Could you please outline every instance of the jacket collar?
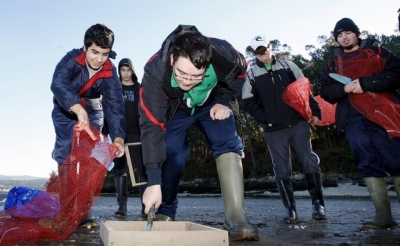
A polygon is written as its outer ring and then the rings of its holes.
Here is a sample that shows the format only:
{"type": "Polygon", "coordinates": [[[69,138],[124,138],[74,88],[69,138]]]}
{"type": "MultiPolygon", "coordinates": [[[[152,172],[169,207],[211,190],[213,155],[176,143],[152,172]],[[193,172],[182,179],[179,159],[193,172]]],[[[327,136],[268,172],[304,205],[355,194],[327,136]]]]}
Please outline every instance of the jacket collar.
{"type": "MultiPolygon", "coordinates": [[[[83,66],[86,66],[86,53],[85,51],[81,51],[83,52],[75,58],[75,61],[79,64],[83,66]]],[[[107,59],[107,61],[103,64],[101,70],[99,71],[105,71],[112,70],[112,64],[110,60],[111,59],[107,59]]]]}

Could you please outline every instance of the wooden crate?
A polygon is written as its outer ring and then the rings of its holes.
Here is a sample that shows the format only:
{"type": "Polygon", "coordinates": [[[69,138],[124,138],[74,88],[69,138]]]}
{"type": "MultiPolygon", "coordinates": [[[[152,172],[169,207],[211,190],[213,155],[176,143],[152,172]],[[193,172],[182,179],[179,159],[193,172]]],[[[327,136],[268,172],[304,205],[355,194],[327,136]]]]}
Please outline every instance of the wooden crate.
{"type": "Polygon", "coordinates": [[[108,246],[139,245],[161,245],[165,246],[174,245],[188,245],[192,246],[217,245],[229,245],[229,240],[227,231],[190,222],[175,221],[171,222],[159,221],[154,221],[153,226],[151,231],[145,231],[147,225],[147,221],[102,221],[100,225],[100,236],[104,244],[108,246]]]}

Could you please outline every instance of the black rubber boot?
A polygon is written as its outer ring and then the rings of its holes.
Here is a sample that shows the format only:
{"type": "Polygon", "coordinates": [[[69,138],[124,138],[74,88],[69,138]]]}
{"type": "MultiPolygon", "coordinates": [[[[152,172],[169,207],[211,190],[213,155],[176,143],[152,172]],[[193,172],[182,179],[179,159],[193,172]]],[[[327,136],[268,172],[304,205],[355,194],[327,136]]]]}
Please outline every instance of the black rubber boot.
{"type": "Polygon", "coordinates": [[[247,218],[244,211],[244,188],[241,157],[235,153],[226,153],[218,157],[216,161],[222,195],[225,207],[225,218],[223,228],[229,232],[229,236],[232,241],[258,241],[259,239],[258,230],[247,218]]]}
{"type": "Polygon", "coordinates": [[[306,173],[305,175],[308,189],[312,200],[312,206],[313,210],[312,215],[312,219],[317,220],[327,220],[326,216],[324,200],[323,193],[322,181],[321,180],[320,173],[306,173]]]}
{"type": "Polygon", "coordinates": [[[127,195],[128,191],[127,182],[127,176],[125,175],[121,175],[123,176],[118,176],[114,177],[116,193],[117,200],[119,207],[117,211],[115,212],[114,216],[118,218],[126,218],[127,212],[127,195]]]}
{"type": "Polygon", "coordinates": [[[298,217],[296,209],[296,205],[294,197],[293,189],[291,180],[289,179],[284,179],[282,180],[276,180],[277,187],[286,210],[286,215],[283,221],[285,223],[290,224],[294,224],[298,223],[298,217]]]}
{"type": "Polygon", "coordinates": [[[375,219],[372,221],[365,222],[364,225],[365,228],[382,229],[391,228],[397,226],[397,223],[393,219],[392,215],[390,202],[388,194],[386,182],[384,178],[366,177],[364,179],[366,184],[372,200],[375,207],[375,219]]]}

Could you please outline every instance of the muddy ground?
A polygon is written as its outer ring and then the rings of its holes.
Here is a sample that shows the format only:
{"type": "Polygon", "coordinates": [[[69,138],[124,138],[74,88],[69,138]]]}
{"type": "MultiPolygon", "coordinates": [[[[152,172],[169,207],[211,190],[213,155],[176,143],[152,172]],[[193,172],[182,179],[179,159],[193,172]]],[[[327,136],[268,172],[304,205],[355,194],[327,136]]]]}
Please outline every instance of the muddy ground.
{"type": "MultiPolygon", "coordinates": [[[[278,194],[260,191],[247,193],[245,201],[246,213],[251,222],[255,224],[259,230],[260,242],[230,242],[229,245],[360,245],[400,245],[400,229],[384,230],[364,229],[361,223],[374,218],[374,208],[365,187],[360,187],[356,185],[347,184],[336,188],[325,188],[325,199],[328,221],[321,223],[310,221],[311,215],[311,202],[306,192],[295,192],[300,222],[297,227],[287,225],[280,222],[284,215],[284,211],[278,194]]],[[[223,199],[218,195],[200,195],[182,194],[179,199],[179,207],[176,220],[193,222],[221,229],[224,216],[223,199]]],[[[38,241],[36,245],[102,245],[99,228],[77,229],[67,240],[60,242],[45,240],[38,241]]],[[[103,196],[98,199],[91,212],[99,224],[103,220],[117,220],[112,216],[117,208],[115,196],[107,197],[103,196]]],[[[129,197],[128,203],[129,214],[126,220],[131,221],[142,220],[139,214],[140,208],[140,201],[138,197],[129,197]]],[[[390,191],[393,216],[400,223],[400,206],[395,196],[395,191],[390,191]]]]}

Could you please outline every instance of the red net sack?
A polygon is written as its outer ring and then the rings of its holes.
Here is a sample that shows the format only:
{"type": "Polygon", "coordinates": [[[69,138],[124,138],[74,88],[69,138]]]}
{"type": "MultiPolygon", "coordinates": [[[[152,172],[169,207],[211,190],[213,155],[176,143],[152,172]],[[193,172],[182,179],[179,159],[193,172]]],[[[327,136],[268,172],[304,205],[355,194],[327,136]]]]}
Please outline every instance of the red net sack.
{"type": "Polygon", "coordinates": [[[343,53],[335,59],[335,63],[337,67],[337,73],[348,77],[354,80],[364,76],[368,76],[375,72],[379,72],[383,71],[385,66],[386,60],[382,58],[372,50],[368,49],[359,49],[358,51],[352,52],[349,54],[343,53]]]}
{"type": "Polygon", "coordinates": [[[289,84],[282,95],[282,97],[285,103],[294,109],[306,120],[311,121],[312,115],[311,109],[309,103],[309,98],[311,94],[312,88],[310,81],[306,78],[301,78],[289,84]]]}
{"type": "MultiPolygon", "coordinates": [[[[40,211],[42,215],[48,213],[49,215],[29,220],[29,215],[14,217],[5,212],[0,212],[0,245],[32,245],[40,239],[64,240],[70,236],[90,210],[93,204],[101,191],[108,168],[118,151],[117,147],[109,142],[107,138],[103,135],[95,128],[87,125],[81,132],[75,131],[71,153],[59,168],[58,175],[51,176],[43,190],[50,195],[59,199],[60,209],[57,215],[54,217],[54,210],[44,211],[40,211]]],[[[42,197],[49,197],[40,195],[35,203],[36,205],[42,197]]],[[[25,206],[30,206],[28,202],[25,206]]]]}
{"type": "Polygon", "coordinates": [[[335,116],[336,108],[336,104],[333,104],[333,105],[322,99],[320,95],[319,95],[315,97],[315,99],[319,105],[321,111],[322,117],[321,121],[317,124],[320,126],[325,126],[336,123],[335,122],[335,116]]]}
{"type": "Polygon", "coordinates": [[[391,94],[387,92],[381,92],[379,93],[371,93],[353,94],[349,94],[349,99],[354,108],[368,119],[373,122],[385,129],[388,134],[390,138],[396,137],[400,137],[400,105],[396,102],[391,94]]]}
{"type": "MultiPolygon", "coordinates": [[[[400,137],[399,131],[400,121],[400,106],[394,99],[390,93],[386,92],[373,93],[369,92],[365,92],[362,94],[357,94],[349,93],[349,100],[353,107],[368,119],[385,129],[390,137],[400,137]]],[[[354,80],[364,76],[368,76],[374,73],[383,71],[385,66],[386,60],[382,58],[372,50],[368,49],[361,49],[356,53],[351,52],[351,57],[349,57],[344,53],[335,60],[338,67],[338,73],[351,78],[354,80]]]]}

